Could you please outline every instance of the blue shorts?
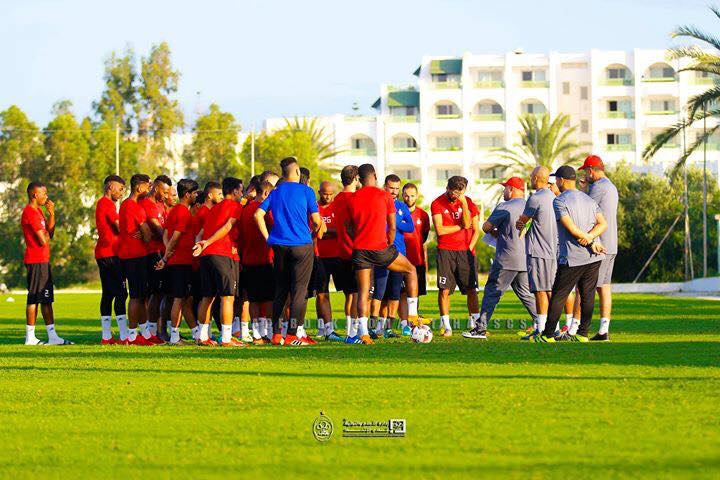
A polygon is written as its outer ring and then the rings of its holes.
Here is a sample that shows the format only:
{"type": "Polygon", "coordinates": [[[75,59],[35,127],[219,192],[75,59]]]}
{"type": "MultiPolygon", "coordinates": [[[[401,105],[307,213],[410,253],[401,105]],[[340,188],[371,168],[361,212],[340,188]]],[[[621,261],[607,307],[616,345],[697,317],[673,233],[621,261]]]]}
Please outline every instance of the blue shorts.
{"type": "Polygon", "coordinates": [[[398,272],[394,272],[383,268],[375,267],[374,270],[374,282],[371,293],[373,299],[378,300],[399,300],[403,285],[403,275],[398,272]]]}

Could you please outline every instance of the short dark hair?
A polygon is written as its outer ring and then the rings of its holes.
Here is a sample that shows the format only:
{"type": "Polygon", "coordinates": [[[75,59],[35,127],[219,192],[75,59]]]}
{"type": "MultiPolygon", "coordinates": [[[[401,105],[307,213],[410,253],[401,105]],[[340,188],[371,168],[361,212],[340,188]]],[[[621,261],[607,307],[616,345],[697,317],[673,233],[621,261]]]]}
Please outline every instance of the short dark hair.
{"type": "Polygon", "coordinates": [[[453,176],[448,179],[447,184],[447,188],[451,190],[457,191],[461,191],[466,189],[468,181],[465,177],[459,176],[453,176]]]}
{"type": "Polygon", "coordinates": [[[294,164],[299,164],[297,158],[293,156],[289,156],[281,160],[280,165],[283,177],[287,177],[290,171],[290,166],[294,164]]]}
{"type": "Polygon", "coordinates": [[[238,189],[242,189],[242,181],[235,177],[228,177],[223,179],[222,184],[222,191],[224,196],[230,195],[234,191],[238,189]]]}
{"type": "Polygon", "coordinates": [[[170,187],[172,186],[172,181],[167,175],[161,174],[156,177],[154,181],[155,184],[159,183],[163,183],[170,187]]]}
{"type": "Polygon", "coordinates": [[[200,190],[197,196],[193,205],[200,205],[204,204],[207,197],[207,195],[205,191],[204,190],[200,190]]]}
{"type": "Polygon", "coordinates": [[[28,185],[26,190],[28,195],[32,194],[34,191],[36,189],[45,187],[45,184],[39,181],[33,181],[28,184],[28,185]]]}
{"type": "Polygon", "coordinates": [[[390,174],[386,176],[385,179],[384,183],[387,184],[390,182],[397,183],[395,182],[400,182],[401,180],[399,176],[395,174],[390,174]]]}
{"type": "Polygon", "coordinates": [[[254,176],[250,178],[248,185],[248,190],[252,189],[253,190],[257,192],[259,192],[261,183],[259,174],[254,176]]]}
{"type": "Polygon", "coordinates": [[[310,170],[304,167],[300,167],[300,178],[299,183],[306,185],[310,184],[309,183],[310,177],[310,170]]]}
{"type": "Polygon", "coordinates": [[[200,188],[198,184],[195,180],[189,179],[181,179],[177,184],[177,193],[179,198],[183,198],[187,193],[191,193],[196,191],[200,188]]]}
{"type": "Polygon", "coordinates": [[[375,170],[373,165],[371,164],[363,164],[358,167],[358,174],[362,183],[370,177],[370,176],[375,174],[375,170]]]}
{"type": "Polygon", "coordinates": [[[123,185],[127,184],[126,183],[124,179],[118,175],[112,174],[105,178],[103,183],[105,188],[107,189],[107,188],[111,182],[117,182],[123,185]]]}
{"type": "Polygon", "coordinates": [[[353,183],[358,175],[358,167],[354,165],[346,165],[341,171],[341,181],[343,186],[347,186],[353,183]]]}
{"type": "Polygon", "coordinates": [[[419,190],[416,184],[412,183],[407,183],[403,186],[402,191],[404,194],[406,190],[410,189],[414,189],[419,192],[419,190]]]}
{"type": "Polygon", "coordinates": [[[260,185],[257,191],[258,195],[262,192],[269,191],[273,191],[274,187],[271,182],[267,181],[263,181],[260,185]]]}
{"type": "Polygon", "coordinates": [[[143,183],[150,183],[150,179],[149,175],[136,173],[132,176],[130,180],[131,190],[136,190],[137,186],[143,183]]]}
{"type": "Polygon", "coordinates": [[[259,179],[260,183],[267,180],[270,176],[274,176],[279,177],[279,175],[275,172],[271,170],[266,170],[260,175],[259,179]]]}
{"type": "Polygon", "coordinates": [[[205,185],[203,191],[203,193],[207,196],[211,190],[216,189],[222,189],[222,185],[219,183],[215,181],[208,181],[205,185]]]}

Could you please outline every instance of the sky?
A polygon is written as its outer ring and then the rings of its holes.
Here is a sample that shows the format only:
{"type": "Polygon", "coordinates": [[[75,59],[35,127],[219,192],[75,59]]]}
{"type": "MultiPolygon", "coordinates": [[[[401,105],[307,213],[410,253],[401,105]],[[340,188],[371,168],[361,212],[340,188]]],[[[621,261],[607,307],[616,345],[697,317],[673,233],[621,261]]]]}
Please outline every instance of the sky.
{"type": "Polygon", "coordinates": [[[364,0],[360,2],[307,0],[303,1],[127,0],[119,2],[68,0],[0,0],[0,110],[17,104],[41,127],[50,121],[52,104],[62,99],[70,99],[79,118],[92,113],[91,105],[102,93],[103,61],[113,51],[123,51],[128,44],[141,56],[147,55],[152,44],[168,41],[174,64],[181,74],[178,96],[189,124],[213,102],[233,114],[245,130],[262,127],[264,118],[298,115],[350,114],[356,101],[362,113],[373,113],[370,106],[379,95],[380,83],[413,83],[413,74],[423,55],[460,55],[464,53],[505,53],[521,46],[527,53],[580,52],[595,48],[606,50],[629,50],[633,48],[666,48],[679,43],[668,35],[678,25],[691,24],[716,34],[720,21],[707,9],[708,0],[578,0],[424,1],[364,0]]]}

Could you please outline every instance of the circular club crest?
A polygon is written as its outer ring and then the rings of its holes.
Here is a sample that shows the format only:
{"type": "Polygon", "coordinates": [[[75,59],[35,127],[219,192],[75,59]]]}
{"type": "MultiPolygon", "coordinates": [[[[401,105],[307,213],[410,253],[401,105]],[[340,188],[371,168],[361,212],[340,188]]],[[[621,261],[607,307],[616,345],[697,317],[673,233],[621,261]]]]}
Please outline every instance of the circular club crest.
{"type": "Polygon", "coordinates": [[[329,440],[333,432],[333,425],[332,420],[328,417],[321,411],[319,416],[315,419],[313,423],[312,430],[313,435],[317,441],[321,442],[325,442],[329,440]]]}

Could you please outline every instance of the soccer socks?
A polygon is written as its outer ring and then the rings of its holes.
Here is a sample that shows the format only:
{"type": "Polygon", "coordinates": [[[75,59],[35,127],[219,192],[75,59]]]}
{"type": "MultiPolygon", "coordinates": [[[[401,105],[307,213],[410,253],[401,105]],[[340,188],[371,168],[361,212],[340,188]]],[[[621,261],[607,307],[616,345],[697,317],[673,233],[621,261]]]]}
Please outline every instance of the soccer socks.
{"type": "Polygon", "coordinates": [[[201,341],[205,341],[209,340],[209,333],[210,325],[208,324],[200,324],[199,339],[201,341]]]}
{"type": "Polygon", "coordinates": [[[368,317],[360,317],[359,319],[358,336],[361,336],[360,337],[369,335],[368,326],[368,317]]]}
{"type": "Polygon", "coordinates": [[[452,328],[450,323],[450,319],[449,315],[441,315],[441,326],[447,331],[452,331],[452,328]]]}
{"type": "Polygon", "coordinates": [[[403,329],[408,326],[408,321],[406,320],[401,320],[400,324],[400,328],[403,329]]]}
{"type": "Polygon", "coordinates": [[[379,317],[376,325],[375,332],[376,334],[380,334],[384,332],[385,327],[386,323],[386,318],[382,317],[379,317]]]}
{"type": "Polygon", "coordinates": [[[147,322],[139,325],[140,334],[147,339],[150,339],[149,326],[147,322]]]}
{"type": "Polygon", "coordinates": [[[40,343],[40,340],[36,338],[35,331],[35,326],[27,325],[26,326],[26,330],[25,345],[36,345],[40,343]]]}
{"type": "Polygon", "coordinates": [[[240,317],[234,317],[232,321],[232,325],[231,326],[232,330],[232,334],[240,333],[241,329],[241,324],[240,317]]]}
{"type": "Polygon", "coordinates": [[[324,324],[324,335],[327,336],[333,333],[334,331],[334,327],[332,319],[330,322],[324,324]]]}
{"type": "Polygon", "coordinates": [[[350,337],[354,337],[356,333],[354,328],[355,320],[351,318],[353,317],[347,316],[346,319],[346,328],[347,336],[350,337]]]}
{"type": "Polygon", "coordinates": [[[609,331],[610,318],[604,317],[603,316],[600,320],[600,324],[598,332],[598,334],[603,335],[608,333],[609,331]]]}
{"type": "Polygon", "coordinates": [[[126,315],[117,315],[116,320],[118,327],[120,340],[126,340],[128,336],[128,320],[126,315]]]}
{"type": "Polygon", "coordinates": [[[416,297],[408,297],[407,299],[408,311],[408,316],[411,317],[417,317],[418,315],[418,298],[416,297]]]}
{"type": "Polygon", "coordinates": [[[242,338],[246,338],[250,336],[249,329],[249,323],[246,321],[241,321],[240,324],[240,330],[241,336],[242,338]]]}
{"type": "Polygon", "coordinates": [[[131,342],[135,341],[137,337],[138,333],[138,329],[136,328],[129,328],[128,331],[127,340],[129,340],[131,342]]]}
{"type": "Polygon", "coordinates": [[[547,319],[547,314],[543,314],[543,315],[538,314],[536,318],[536,330],[541,333],[544,331],[547,319]]]}
{"type": "Polygon", "coordinates": [[[167,320],[166,323],[166,327],[165,331],[166,333],[171,331],[172,327],[172,322],[171,320],[167,320]]]}
{"type": "Polygon", "coordinates": [[[46,329],[48,334],[49,343],[62,343],[62,339],[58,336],[55,330],[55,325],[53,324],[49,324],[51,325],[46,325],[46,329]]]}
{"type": "Polygon", "coordinates": [[[576,335],[577,333],[578,327],[579,329],[580,320],[572,317],[572,321],[570,326],[568,330],[568,334],[571,335],[576,335]]]}
{"type": "Polygon", "coordinates": [[[272,332],[271,319],[263,317],[259,318],[260,331],[261,337],[272,337],[272,332]]]}
{"type": "Polygon", "coordinates": [[[476,326],[480,316],[480,315],[479,311],[478,313],[471,313],[469,316],[468,328],[473,330],[476,326]]]}
{"type": "Polygon", "coordinates": [[[222,324],[221,339],[221,343],[225,344],[229,343],[231,341],[232,333],[232,325],[230,325],[222,324]]]}
{"type": "Polygon", "coordinates": [[[179,327],[170,327],[170,343],[175,343],[179,342],[180,338],[179,327]]]}
{"type": "Polygon", "coordinates": [[[317,320],[318,330],[318,335],[326,335],[326,331],[324,321],[323,319],[319,319],[317,320]]]}
{"type": "Polygon", "coordinates": [[[200,327],[201,326],[197,325],[195,327],[191,329],[192,338],[197,341],[199,339],[200,331],[200,327]]]}
{"type": "Polygon", "coordinates": [[[101,316],[102,340],[110,340],[112,337],[111,325],[112,321],[112,316],[101,316]]]}
{"type": "Polygon", "coordinates": [[[253,319],[252,322],[252,327],[253,335],[252,333],[253,338],[257,340],[261,338],[262,338],[260,323],[260,319],[253,319]]]}
{"type": "Polygon", "coordinates": [[[573,315],[572,313],[564,315],[566,316],[566,321],[565,325],[569,330],[571,326],[573,319],[573,315]]]}
{"type": "Polygon", "coordinates": [[[287,334],[288,326],[289,322],[287,321],[282,321],[281,332],[281,334],[284,338],[287,334]]]}
{"type": "Polygon", "coordinates": [[[150,336],[157,336],[158,328],[158,323],[156,322],[148,322],[148,331],[150,336]]]}

